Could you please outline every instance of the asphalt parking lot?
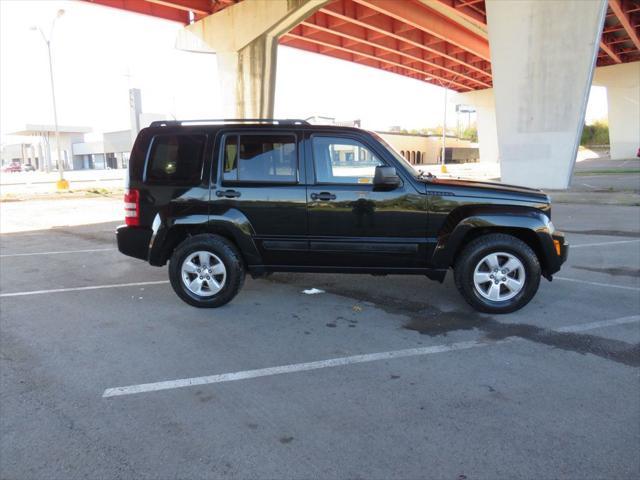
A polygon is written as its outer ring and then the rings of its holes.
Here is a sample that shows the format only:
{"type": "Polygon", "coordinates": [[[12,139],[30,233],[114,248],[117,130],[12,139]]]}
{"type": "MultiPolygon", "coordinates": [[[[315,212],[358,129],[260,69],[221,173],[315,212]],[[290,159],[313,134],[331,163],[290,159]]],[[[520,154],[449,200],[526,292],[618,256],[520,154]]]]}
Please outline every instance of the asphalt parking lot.
{"type": "Polygon", "coordinates": [[[637,206],[555,205],[554,224],[567,232],[572,246],[568,263],[552,283],[543,280],[537,297],[519,313],[493,317],[472,312],[456,291],[450,275],[442,286],[423,277],[277,274],[265,280],[248,280],[237,299],[218,310],[199,310],[180,302],[166,281],[166,271],[120,255],[114,248],[113,222],[2,235],[0,291],[1,326],[0,347],[0,478],[139,478],[440,478],[444,479],[509,478],[639,478],[640,462],[640,213],[637,206]],[[326,291],[315,296],[301,293],[311,286],[326,291]]]}

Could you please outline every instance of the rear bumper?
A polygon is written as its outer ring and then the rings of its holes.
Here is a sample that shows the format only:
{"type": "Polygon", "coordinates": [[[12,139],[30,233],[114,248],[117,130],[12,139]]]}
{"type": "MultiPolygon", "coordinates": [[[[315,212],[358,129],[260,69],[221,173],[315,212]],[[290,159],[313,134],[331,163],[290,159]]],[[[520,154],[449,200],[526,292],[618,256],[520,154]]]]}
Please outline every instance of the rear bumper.
{"type": "Polygon", "coordinates": [[[151,229],[139,227],[132,227],[124,225],[117,227],[116,234],[118,250],[125,255],[148,261],[149,245],[152,234],[151,229]]]}

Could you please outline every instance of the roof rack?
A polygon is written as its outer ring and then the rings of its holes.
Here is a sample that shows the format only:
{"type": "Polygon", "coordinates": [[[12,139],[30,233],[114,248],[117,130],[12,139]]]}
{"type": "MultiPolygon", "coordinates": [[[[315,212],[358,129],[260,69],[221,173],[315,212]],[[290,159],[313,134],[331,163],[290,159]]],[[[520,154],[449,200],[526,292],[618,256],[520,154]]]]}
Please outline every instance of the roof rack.
{"type": "Polygon", "coordinates": [[[260,118],[248,119],[213,119],[191,120],[164,120],[151,122],[150,127],[174,126],[185,125],[196,125],[238,123],[244,123],[253,124],[257,123],[279,125],[311,125],[306,120],[298,119],[270,119],[260,118]]]}

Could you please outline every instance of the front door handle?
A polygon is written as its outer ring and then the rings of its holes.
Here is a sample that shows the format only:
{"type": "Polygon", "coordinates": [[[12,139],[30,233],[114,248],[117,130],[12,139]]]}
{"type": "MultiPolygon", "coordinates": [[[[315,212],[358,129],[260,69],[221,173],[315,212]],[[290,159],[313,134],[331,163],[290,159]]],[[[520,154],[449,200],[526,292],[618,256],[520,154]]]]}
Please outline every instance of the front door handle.
{"type": "Polygon", "coordinates": [[[312,200],[328,201],[336,199],[336,195],[329,192],[322,192],[318,193],[312,193],[310,196],[312,200]]]}
{"type": "Polygon", "coordinates": [[[223,190],[220,190],[216,191],[216,196],[219,197],[232,198],[236,198],[241,196],[241,192],[233,190],[227,190],[221,191],[223,190]]]}

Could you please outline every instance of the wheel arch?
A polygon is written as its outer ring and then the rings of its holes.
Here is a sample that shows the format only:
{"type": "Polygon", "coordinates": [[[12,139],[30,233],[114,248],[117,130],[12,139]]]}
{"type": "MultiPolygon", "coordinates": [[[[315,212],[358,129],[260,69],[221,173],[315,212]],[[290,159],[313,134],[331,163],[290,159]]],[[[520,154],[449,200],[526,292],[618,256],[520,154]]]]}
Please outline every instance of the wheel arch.
{"type": "Polygon", "coordinates": [[[466,245],[480,236],[492,233],[501,233],[513,236],[523,241],[534,251],[542,267],[543,275],[547,276],[550,255],[554,252],[552,236],[553,228],[548,217],[538,210],[533,208],[520,208],[516,210],[504,211],[493,211],[489,209],[481,209],[459,219],[458,223],[449,222],[450,227],[440,232],[432,260],[434,265],[440,268],[448,268],[452,266],[459,254],[466,245]]]}
{"type": "Polygon", "coordinates": [[[223,214],[206,216],[198,215],[163,220],[159,213],[154,221],[152,237],[149,250],[149,261],[152,265],[159,266],[166,264],[176,247],[189,237],[200,234],[215,234],[224,238],[236,247],[243,261],[246,266],[262,264],[261,256],[253,240],[253,229],[248,219],[239,210],[231,209],[223,214]]]}

